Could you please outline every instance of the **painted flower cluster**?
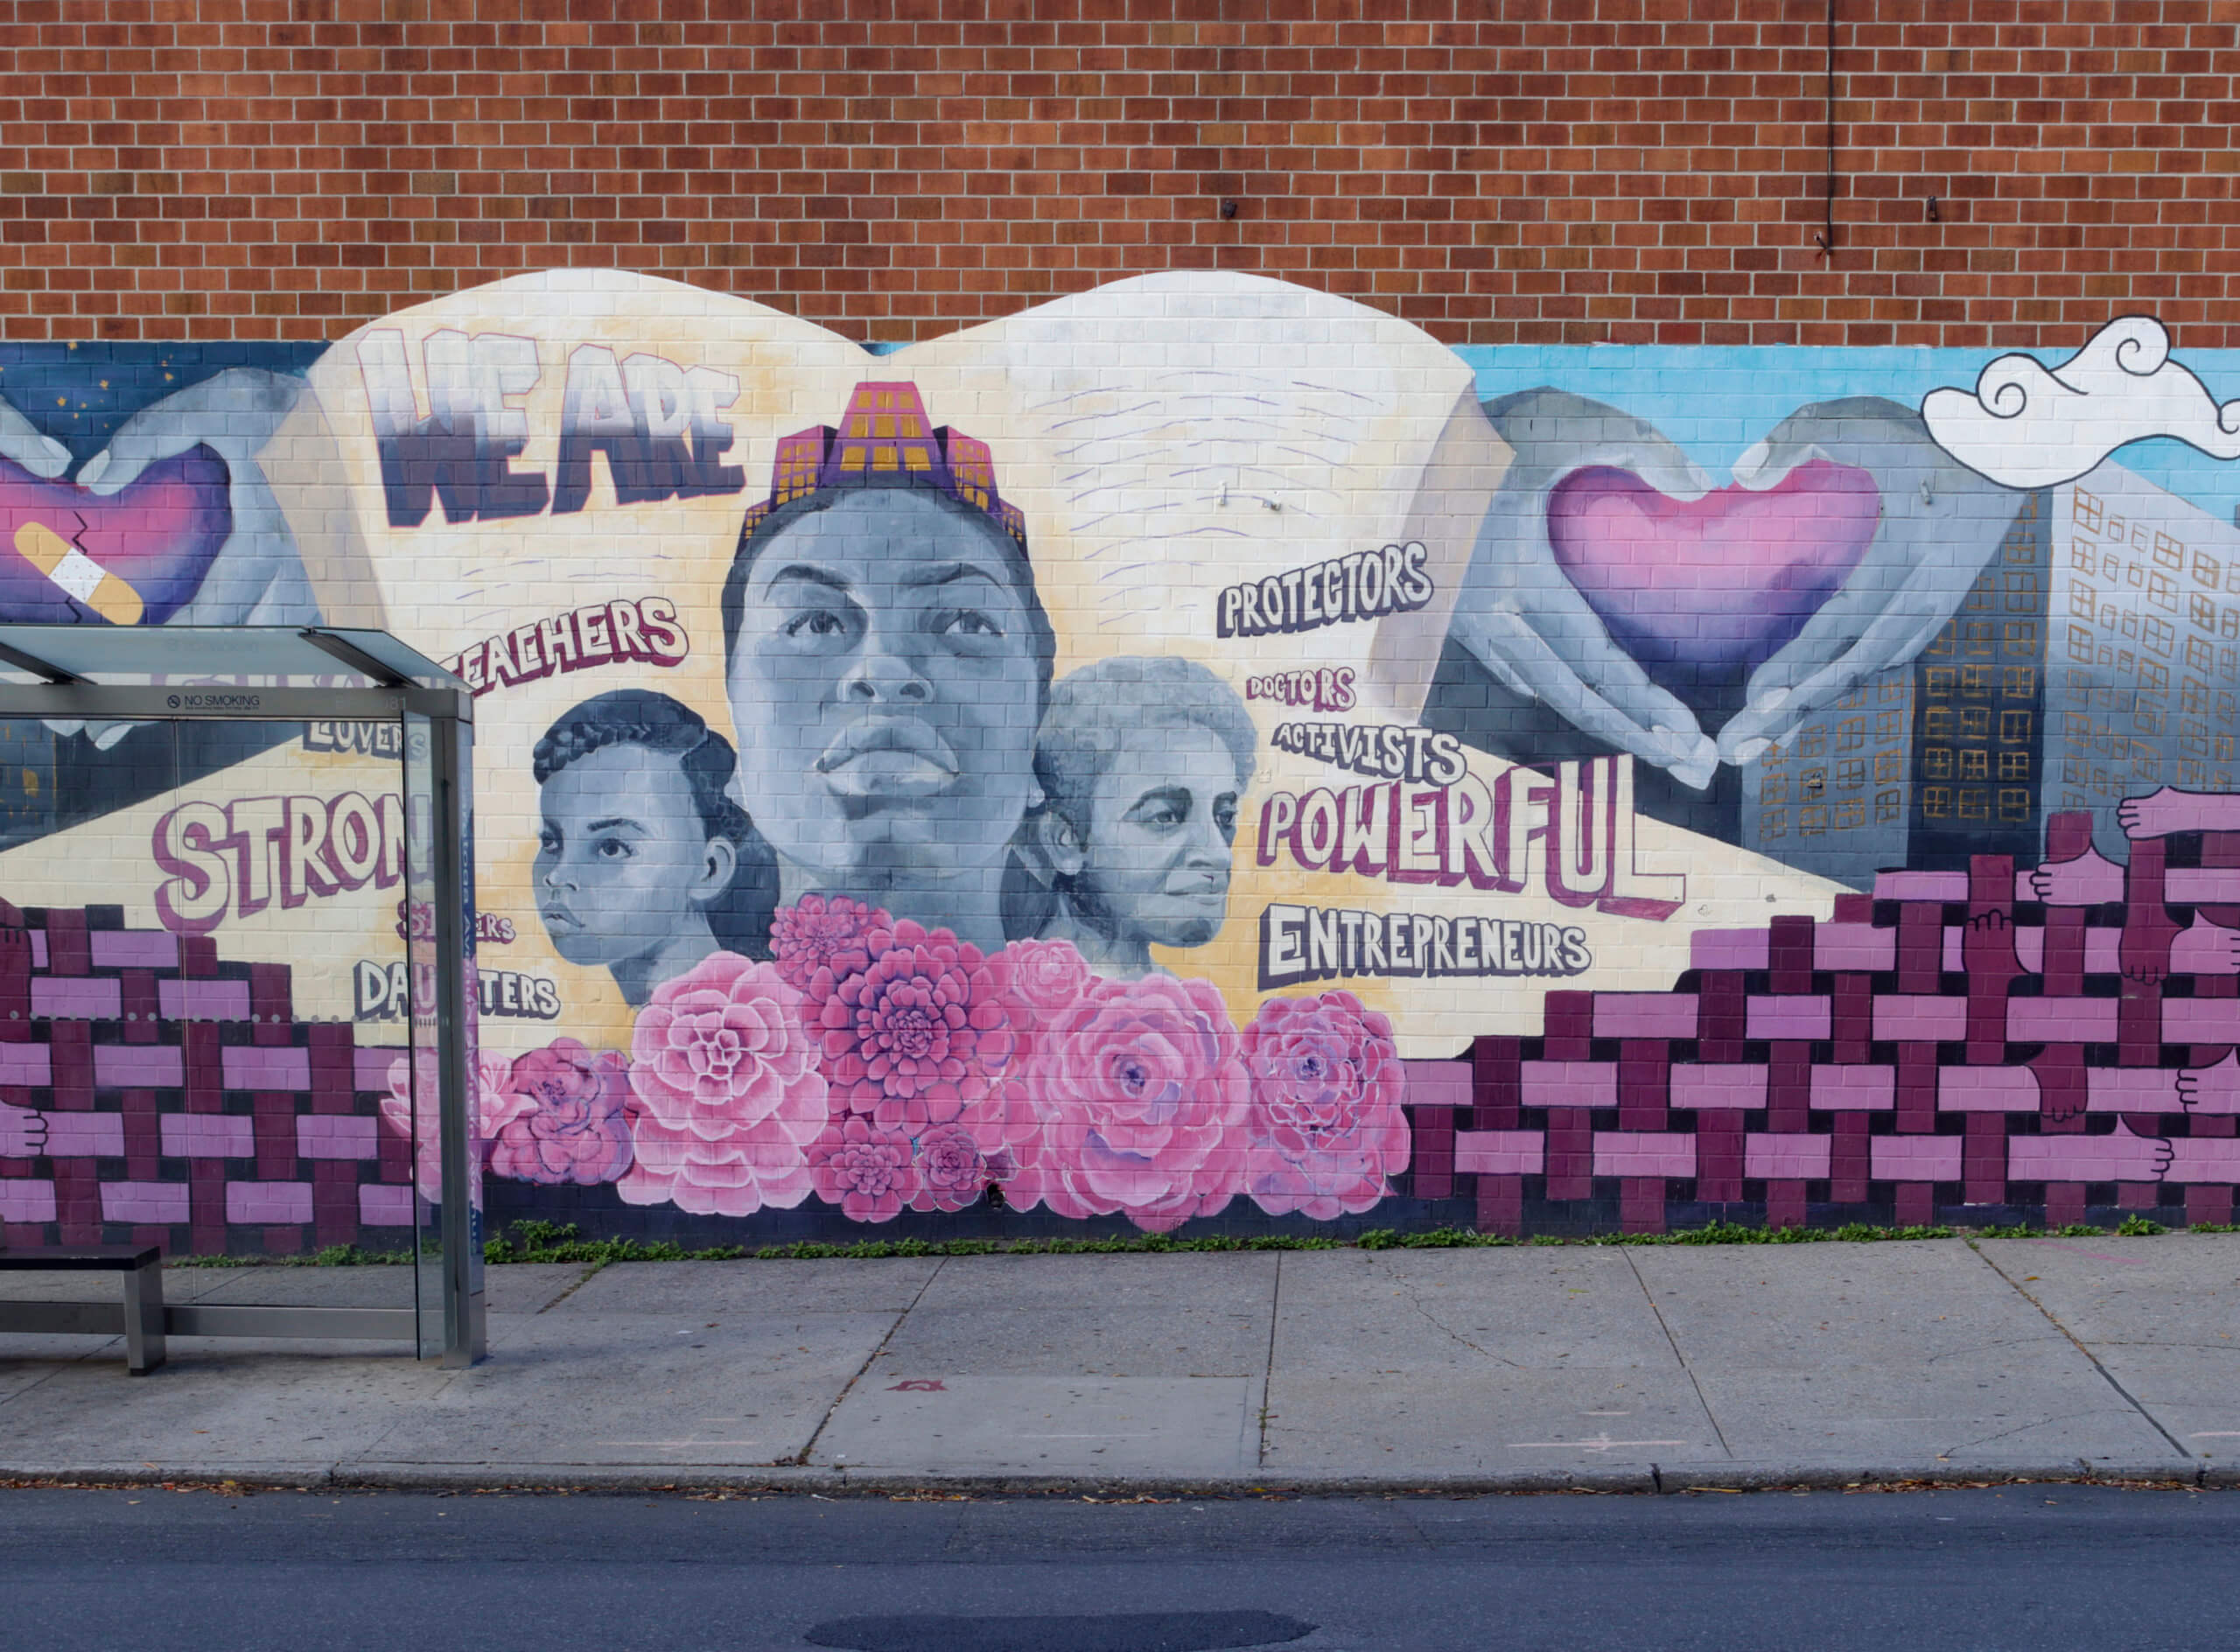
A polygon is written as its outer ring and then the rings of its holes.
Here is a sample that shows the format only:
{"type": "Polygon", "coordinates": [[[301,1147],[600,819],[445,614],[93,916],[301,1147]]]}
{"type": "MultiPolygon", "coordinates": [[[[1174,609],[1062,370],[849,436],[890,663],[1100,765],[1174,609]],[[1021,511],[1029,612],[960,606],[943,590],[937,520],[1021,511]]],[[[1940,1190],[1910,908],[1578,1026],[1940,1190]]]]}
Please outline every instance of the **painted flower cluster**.
{"type": "MultiPolygon", "coordinates": [[[[635,1149],[628,1112],[631,1093],[628,1066],[619,1054],[592,1051],[578,1040],[564,1039],[513,1060],[486,1051],[477,1056],[477,1094],[469,1148],[478,1171],[538,1183],[591,1185],[616,1180],[631,1168],[635,1149]]],[[[416,1129],[406,1060],[393,1062],[380,1111],[391,1128],[413,1144],[417,1186],[430,1201],[439,1199],[442,1181],[433,1070],[423,1070],[416,1129]]]]}
{"type": "Polygon", "coordinates": [[[808,897],[776,915],[772,962],[718,952],[657,989],[636,1020],[628,1060],[565,1040],[508,1063],[486,1060],[479,1126],[491,1173],[543,1183],[614,1181],[624,1200],[728,1216],[799,1206],[812,1194],[859,1222],[888,1222],[905,1209],[959,1211],[1000,1188],[1003,1203],[1076,1218],[1123,1214],[1141,1228],[1164,1232],[1246,1197],[1266,1212],[1328,1219],[1371,1208],[1410,1162],[1404,1072],[1389,1020],[1343,990],[1268,1002],[1241,1032],[1212,984],[1155,973],[1130,982],[1099,978],[1066,942],[1019,942],[993,953],[844,898],[808,897]]]}

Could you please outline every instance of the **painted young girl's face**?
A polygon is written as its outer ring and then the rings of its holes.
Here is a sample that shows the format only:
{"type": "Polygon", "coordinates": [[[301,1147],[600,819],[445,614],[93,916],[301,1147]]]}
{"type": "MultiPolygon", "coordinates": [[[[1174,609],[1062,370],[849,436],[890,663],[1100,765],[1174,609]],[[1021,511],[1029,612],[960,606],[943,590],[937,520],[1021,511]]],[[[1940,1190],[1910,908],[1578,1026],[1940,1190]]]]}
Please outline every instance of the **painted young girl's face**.
{"type": "Polygon", "coordinates": [[[541,790],[542,827],[533,873],[541,918],[556,950],[567,962],[606,966],[657,949],[694,920],[728,884],[737,860],[728,839],[710,838],[678,758],[620,744],[577,760],[546,780],[541,790]]]}

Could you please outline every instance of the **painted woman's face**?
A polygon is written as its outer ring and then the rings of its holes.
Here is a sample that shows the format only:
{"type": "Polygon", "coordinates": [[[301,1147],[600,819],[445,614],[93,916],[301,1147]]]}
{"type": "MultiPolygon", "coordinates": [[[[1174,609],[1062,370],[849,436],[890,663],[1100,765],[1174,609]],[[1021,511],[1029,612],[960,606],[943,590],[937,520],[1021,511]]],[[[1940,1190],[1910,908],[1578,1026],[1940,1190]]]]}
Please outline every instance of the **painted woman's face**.
{"type": "Polygon", "coordinates": [[[1236,762],[1226,745],[1211,731],[1197,725],[1147,728],[1126,743],[1104,768],[1094,794],[1086,860],[1080,878],[1122,939],[1138,937],[1163,947],[1196,947],[1213,940],[1225,920],[1239,802],[1236,762]]]}
{"type": "Polygon", "coordinates": [[[1041,686],[1022,603],[989,528],[921,494],[872,489],[802,518],[760,551],[748,582],[728,687],[741,747],[741,782],[748,813],[781,854],[836,885],[872,890],[898,878],[948,878],[982,868],[991,878],[1029,803],[1041,686]]]}
{"type": "Polygon", "coordinates": [[[710,838],[678,759],[634,746],[619,744],[578,760],[547,780],[541,789],[542,825],[533,877],[541,917],[556,953],[571,963],[602,967],[643,955],[666,943],[727,886],[737,861],[728,839],[710,838]]]}

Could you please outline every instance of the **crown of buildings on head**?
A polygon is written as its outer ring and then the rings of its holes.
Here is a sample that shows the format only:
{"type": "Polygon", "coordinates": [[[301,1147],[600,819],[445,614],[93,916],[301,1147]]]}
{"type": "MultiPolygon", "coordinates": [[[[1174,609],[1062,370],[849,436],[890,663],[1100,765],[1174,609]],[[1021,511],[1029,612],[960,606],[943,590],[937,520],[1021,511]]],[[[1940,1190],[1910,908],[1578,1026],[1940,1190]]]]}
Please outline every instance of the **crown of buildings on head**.
{"type": "Polygon", "coordinates": [[[998,495],[989,444],[945,426],[932,427],[918,388],[908,382],[859,383],[853,390],[838,427],[821,426],[785,436],[777,444],[770,497],[748,511],[742,531],[752,532],[762,519],[785,505],[818,493],[893,476],[936,489],[987,515],[1022,546],[1026,542],[1023,514],[998,495]]]}

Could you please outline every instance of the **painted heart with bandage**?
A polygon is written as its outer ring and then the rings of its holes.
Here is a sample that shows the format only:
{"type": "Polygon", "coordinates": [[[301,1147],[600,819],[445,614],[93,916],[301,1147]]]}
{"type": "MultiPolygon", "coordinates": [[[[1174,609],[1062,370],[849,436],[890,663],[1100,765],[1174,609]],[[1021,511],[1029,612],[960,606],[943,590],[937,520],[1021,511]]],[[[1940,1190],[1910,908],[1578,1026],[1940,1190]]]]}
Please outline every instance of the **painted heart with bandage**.
{"type": "Polygon", "coordinates": [[[192,598],[232,529],[227,464],[206,444],[148,466],[128,486],[107,497],[70,482],[43,480],[9,460],[0,459],[0,620],[14,622],[134,624],[163,622],[192,598]]]}

